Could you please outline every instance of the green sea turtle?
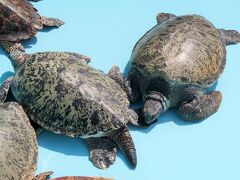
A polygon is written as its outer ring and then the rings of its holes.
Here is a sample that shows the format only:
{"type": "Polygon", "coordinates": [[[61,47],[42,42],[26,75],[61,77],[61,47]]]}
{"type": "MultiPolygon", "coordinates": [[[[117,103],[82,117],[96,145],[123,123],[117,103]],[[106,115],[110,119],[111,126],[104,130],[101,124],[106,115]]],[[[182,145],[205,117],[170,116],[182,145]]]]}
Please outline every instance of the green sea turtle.
{"type": "Polygon", "coordinates": [[[5,89],[1,89],[0,94],[0,156],[0,180],[45,180],[52,172],[43,173],[37,176],[34,176],[34,172],[37,164],[38,149],[36,141],[36,135],[33,129],[27,116],[20,105],[15,102],[11,102],[3,103],[4,98],[3,95],[7,92],[4,92],[5,89]]]}
{"type": "Polygon", "coordinates": [[[59,19],[43,17],[39,15],[37,11],[33,6],[33,5],[25,0],[0,0],[0,39],[1,41],[18,42],[28,39],[34,36],[37,32],[39,30],[43,29],[43,26],[54,26],[58,27],[62,25],[63,21],[59,20],[59,19]]]}
{"type": "Polygon", "coordinates": [[[224,69],[226,61],[226,45],[235,44],[240,42],[240,33],[234,30],[216,29],[213,24],[203,17],[198,15],[194,15],[176,16],[172,14],[162,13],[157,16],[158,24],[146,33],[136,44],[132,52],[127,79],[125,86],[132,101],[141,100],[144,104],[143,113],[144,121],[149,124],[156,120],[161,114],[171,107],[177,107],[179,113],[182,118],[188,121],[199,121],[208,117],[217,111],[220,105],[222,98],[221,92],[217,91],[211,91],[210,89],[222,73],[224,69]]]}
{"type": "Polygon", "coordinates": [[[116,143],[128,158],[132,166],[136,168],[137,160],[135,147],[126,124],[130,122],[137,124],[138,118],[137,114],[133,111],[129,109],[129,103],[127,95],[120,85],[107,75],[100,71],[93,68],[86,63],[91,60],[87,57],[76,53],[58,52],[46,52],[31,54],[25,54],[21,44],[12,45],[2,41],[2,45],[10,55],[15,71],[15,77],[7,79],[5,84],[5,88],[10,88],[13,95],[22,106],[30,118],[42,127],[52,132],[85,139],[90,149],[90,158],[97,167],[105,169],[115,162],[116,149],[112,141],[116,143]]]}

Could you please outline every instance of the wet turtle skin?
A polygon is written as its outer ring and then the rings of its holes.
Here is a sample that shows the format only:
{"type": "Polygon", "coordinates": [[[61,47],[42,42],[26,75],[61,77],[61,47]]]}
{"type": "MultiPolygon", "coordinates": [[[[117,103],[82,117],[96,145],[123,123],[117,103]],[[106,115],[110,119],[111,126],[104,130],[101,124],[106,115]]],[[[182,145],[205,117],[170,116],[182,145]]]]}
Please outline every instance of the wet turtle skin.
{"type": "Polygon", "coordinates": [[[17,180],[32,180],[34,176],[34,173],[37,161],[37,156],[38,150],[36,142],[36,136],[34,130],[31,126],[29,120],[27,116],[20,105],[15,102],[0,104],[0,150],[0,180],[8,180],[12,179],[17,180]]]}
{"type": "MultiPolygon", "coordinates": [[[[131,82],[132,89],[144,103],[143,115],[146,123],[150,124],[155,120],[170,107],[179,107],[179,113],[182,118],[189,121],[198,121],[206,118],[218,110],[221,100],[221,93],[217,91],[207,94],[207,92],[217,80],[222,73],[226,63],[226,51],[225,46],[231,44],[235,44],[240,42],[240,34],[233,30],[224,30],[215,28],[213,24],[203,17],[198,15],[194,15],[176,16],[172,14],[162,13],[157,18],[158,24],[150,30],[136,43],[131,56],[128,78],[131,82]],[[195,107],[199,105],[198,109],[195,107]]],[[[137,97],[131,101],[136,101],[137,97]]]]}
{"type": "Polygon", "coordinates": [[[41,17],[31,3],[30,3],[25,0],[0,0],[0,40],[4,41],[17,42],[33,37],[37,32],[39,30],[43,29],[43,25],[50,26],[55,26],[60,27],[63,23],[61,20],[50,18],[41,17]]]}
{"type": "Polygon", "coordinates": [[[17,100],[26,110],[33,120],[46,129],[59,134],[63,134],[74,137],[101,136],[113,129],[117,129],[127,122],[126,120],[129,117],[128,110],[129,103],[126,95],[116,82],[103,73],[93,68],[80,59],[81,58],[78,54],[51,52],[50,52],[27,55],[24,63],[17,69],[16,74],[11,87],[13,94],[17,100]]]}

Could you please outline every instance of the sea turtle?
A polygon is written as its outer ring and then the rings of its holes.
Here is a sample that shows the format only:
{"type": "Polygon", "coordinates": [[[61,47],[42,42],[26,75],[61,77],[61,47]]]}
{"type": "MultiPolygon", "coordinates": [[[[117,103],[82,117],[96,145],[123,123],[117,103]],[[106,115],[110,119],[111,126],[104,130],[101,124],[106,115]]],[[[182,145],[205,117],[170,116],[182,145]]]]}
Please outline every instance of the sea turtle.
{"type": "Polygon", "coordinates": [[[87,64],[91,59],[87,57],[76,53],[60,52],[44,52],[32,54],[25,54],[21,44],[16,44],[12,46],[5,42],[1,44],[10,55],[15,71],[15,77],[6,80],[5,87],[10,87],[12,94],[23,107],[30,118],[44,128],[55,133],[68,135],[74,137],[80,137],[85,139],[90,149],[90,157],[95,165],[100,168],[106,168],[115,162],[116,149],[112,142],[115,142],[126,155],[133,167],[136,167],[137,161],[135,147],[126,124],[130,122],[137,125],[138,117],[136,113],[129,108],[129,102],[127,96],[118,83],[102,72],[93,68],[87,64]]]}
{"type": "Polygon", "coordinates": [[[36,135],[33,129],[27,116],[20,105],[15,102],[11,102],[3,103],[3,97],[4,91],[1,91],[0,94],[0,152],[0,180],[8,180],[12,179],[17,180],[43,180],[53,173],[51,172],[46,172],[34,177],[34,171],[36,167],[37,163],[38,148],[36,141],[36,135]]]}
{"type": "Polygon", "coordinates": [[[28,39],[32,37],[36,34],[38,30],[40,30],[45,26],[54,26],[58,27],[62,25],[63,21],[53,18],[41,17],[31,3],[30,3],[25,0],[0,0],[0,40],[4,41],[17,42],[28,39]]]}
{"type": "Polygon", "coordinates": [[[157,17],[158,24],[150,30],[136,43],[131,56],[128,75],[127,74],[128,84],[124,86],[127,87],[132,103],[139,99],[144,102],[144,107],[142,113],[145,123],[150,124],[153,122],[170,107],[177,107],[180,115],[184,120],[198,122],[208,117],[217,111],[220,105],[222,97],[221,92],[210,90],[224,70],[226,59],[226,45],[235,44],[240,42],[240,33],[234,30],[216,29],[213,24],[203,17],[198,15],[191,15],[177,16],[173,14],[164,13],[160,13],[157,17]]]}

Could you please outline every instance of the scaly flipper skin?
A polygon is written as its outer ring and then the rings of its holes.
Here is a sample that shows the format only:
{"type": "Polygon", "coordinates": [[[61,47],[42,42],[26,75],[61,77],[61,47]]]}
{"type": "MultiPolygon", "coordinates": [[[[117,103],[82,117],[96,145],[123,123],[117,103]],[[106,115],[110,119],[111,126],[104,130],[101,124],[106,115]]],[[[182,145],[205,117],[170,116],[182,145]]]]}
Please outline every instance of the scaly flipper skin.
{"type": "Polygon", "coordinates": [[[42,19],[42,21],[43,25],[51,27],[56,26],[54,27],[59,27],[65,23],[61,20],[56,18],[41,17],[42,19]]]}
{"type": "Polygon", "coordinates": [[[101,169],[106,169],[110,166],[115,162],[117,150],[115,145],[114,145],[112,141],[105,138],[90,138],[85,140],[89,148],[90,152],[90,158],[93,164],[97,167],[101,169]]]}
{"type": "Polygon", "coordinates": [[[165,21],[171,18],[176,17],[176,15],[168,13],[159,13],[156,18],[158,24],[160,24],[165,21]]]}
{"type": "Polygon", "coordinates": [[[124,77],[123,73],[120,72],[120,68],[117,66],[115,65],[109,70],[108,75],[108,76],[115,80],[122,88],[127,94],[130,102],[134,102],[138,100],[140,96],[138,91],[133,91],[135,90],[131,88],[130,81],[125,77],[124,77]]]}
{"type": "Polygon", "coordinates": [[[48,172],[46,172],[39,174],[32,179],[35,180],[44,180],[49,179],[49,175],[50,176],[54,173],[50,171],[48,172]]]}
{"type": "Polygon", "coordinates": [[[183,102],[180,106],[178,112],[179,110],[179,114],[184,120],[194,122],[200,121],[205,119],[213,114],[218,111],[220,105],[222,100],[222,96],[221,92],[217,91],[214,91],[210,93],[205,95],[198,95],[193,99],[189,102],[183,102]]]}
{"type": "Polygon", "coordinates": [[[219,31],[223,40],[226,44],[227,45],[233,45],[239,43],[240,43],[240,34],[239,32],[235,30],[231,30],[219,29],[219,31]]]}
{"type": "Polygon", "coordinates": [[[132,138],[127,127],[123,127],[120,129],[116,130],[116,131],[111,133],[110,138],[117,144],[120,149],[124,152],[132,166],[134,169],[137,165],[137,158],[135,146],[133,142],[132,138]]]}
{"type": "Polygon", "coordinates": [[[0,87],[0,104],[4,103],[7,97],[9,89],[10,89],[10,86],[13,79],[13,77],[10,77],[4,81],[0,87]]]}
{"type": "Polygon", "coordinates": [[[0,44],[4,50],[8,53],[11,60],[12,64],[14,68],[14,69],[20,66],[25,60],[26,54],[25,55],[25,50],[22,44],[20,43],[11,42],[5,41],[0,41],[0,44]]]}

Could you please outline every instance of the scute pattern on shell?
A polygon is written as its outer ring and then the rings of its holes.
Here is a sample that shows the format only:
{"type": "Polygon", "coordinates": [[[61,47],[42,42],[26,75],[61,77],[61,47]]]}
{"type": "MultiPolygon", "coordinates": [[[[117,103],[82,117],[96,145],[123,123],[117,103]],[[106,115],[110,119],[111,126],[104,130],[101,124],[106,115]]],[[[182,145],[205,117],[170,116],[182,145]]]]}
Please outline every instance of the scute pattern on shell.
{"type": "Polygon", "coordinates": [[[34,171],[36,166],[37,160],[37,151],[36,136],[34,130],[30,124],[29,120],[27,116],[24,112],[21,106],[17,103],[5,103],[0,106],[0,165],[0,180],[7,179],[11,179],[26,180],[34,178],[34,171]]]}
{"type": "Polygon", "coordinates": [[[41,29],[44,27],[43,26],[41,18],[37,11],[32,5],[32,4],[24,0],[0,0],[0,31],[1,37],[0,35],[1,40],[10,40],[15,41],[17,37],[12,36],[13,39],[8,39],[7,35],[10,34],[16,34],[21,32],[22,34],[22,38],[25,39],[29,38],[31,36],[35,35],[36,31],[36,30],[41,29]]]}
{"type": "Polygon", "coordinates": [[[94,136],[102,136],[115,129],[118,129],[126,124],[125,119],[128,115],[128,109],[129,103],[126,94],[116,82],[103,73],[86,64],[80,55],[73,53],[45,52],[43,53],[37,53],[29,55],[26,55],[26,61],[18,69],[11,88],[14,95],[18,101],[22,104],[28,115],[44,128],[54,132],[71,136],[79,136],[83,137],[94,136]]]}
{"type": "Polygon", "coordinates": [[[133,51],[131,59],[131,66],[130,76],[139,76],[139,81],[148,82],[152,79],[156,79],[159,77],[171,84],[180,85],[185,84],[194,85],[202,87],[209,87],[216,81],[222,72],[226,63],[225,54],[225,46],[222,42],[220,35],[216,28],[207,20],[203,17],[196,15],[189,15],[185,16],[181,16],[170,19],[162,23],[157,25],[145,34],[137,43],[133,51]]]}

